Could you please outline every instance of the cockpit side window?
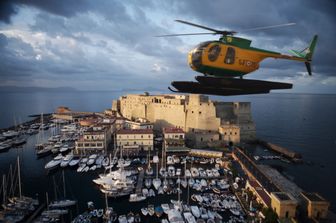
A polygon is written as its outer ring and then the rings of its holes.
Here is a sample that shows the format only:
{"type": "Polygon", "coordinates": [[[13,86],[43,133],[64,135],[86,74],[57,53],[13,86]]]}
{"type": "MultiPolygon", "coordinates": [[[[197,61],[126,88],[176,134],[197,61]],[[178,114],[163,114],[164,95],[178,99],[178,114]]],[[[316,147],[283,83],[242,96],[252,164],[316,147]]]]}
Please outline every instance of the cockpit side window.
{"type": "Polygon", "coordinates": [[[235,56],[235,49],[231,47],[228,47],[225,58],[224,62],[227,64],[234,64],[235,56]]]}
{"type": "Polygon", "coordinates": [[[216,44],[216,45],[211,46],[208,53],[208,59],[213,62],[216,60],[217,60],[218,57],[220,53],[221,49],[221,47],[220,46],[216,44]]]}

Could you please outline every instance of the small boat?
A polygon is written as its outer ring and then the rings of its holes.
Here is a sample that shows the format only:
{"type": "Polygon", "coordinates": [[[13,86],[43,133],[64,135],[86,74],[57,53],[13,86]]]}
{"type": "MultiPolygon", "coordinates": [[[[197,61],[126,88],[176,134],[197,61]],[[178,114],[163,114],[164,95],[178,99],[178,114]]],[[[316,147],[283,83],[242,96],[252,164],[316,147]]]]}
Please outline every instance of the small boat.
{"type": "Polygon", "coordinates": [[[131,194],[130,193],[129,202],[139,202],[144,200],[147,198],[145,196],[136,194],[131,194]]]}
{"type": "Polygon", "coordinates": [[[0,143],[0,152],[2,152],[6,151],[11,148],[11,145],[4,143],[0,143]]]}
{"type": "Polygon", "coordinates": [[[25,144],[27,142],[26,139],[22,137],[17,137],[19,138],[15,138],[13,141],[13,146],[19,146],[25,144]]]}
{"type": "Polygon", "coordinates": [[[145,186],[148,188],[150,188],[152,183],[152,180],[150,178],[146,178],[148,179],[145,179],[145,186]]]}
{"type": "Polygon", "coordinates": [[[127,222],[129,223],[133,223],[134,221],[134,216],[133,212],[129,212],[127,215],[127,222]]]}
{"type": "Polygon", "coordinates": [[[74,157],[69,163],[69,165],[70,167],[75,166],[79,163],[80,159],[79,157],[74,157]]]}
{"type": "Polygon", "coordinates": [[[166,203],[162,204],[161,205],[161,206],[163,210],[164,213],[167,214],[168,214],[168,212],[170,209],[169,205],[166,203]]]}
{"type": "Polygon", "coordinates": [[[143,188],[142,191],[142,193],[144,197],[148,197],[149,196],[149,192],[147,188],[143,188]]]}
{"type": "Polygon", "coordinates": [[[69,154],[65,156],[60,164],[61,167],[65,167],[68,166],[68,165],[72,159],[73,158],[73,154],[69,153],[71,154],[69,154]]]}
{"type": "Polygon", "coordinates": [[[68,214],[68,210],[58,209],[51,209],[53,210],[49,210],[43,211],[41,215],[44,216],[58,216],[68,214]]]}
{"type": "Polygon", "coordinates": [[[196,223],[196,220],[194,216],[189,212],[184,212],[183,215],[187,223],[196,223]]]}
{"type": "Polygon", "coordinates": [[[166,177],[167,176],[167,172],[165,168],[163,167],[161,167],[159,171],[159,172],[162,177],[166,177]]]}
{"type": "Polygon", "coordinates": [[[169,165],[174,164],[173,157],[171,156],[167,156],[167,164],[169,165]]]}
{"type": "Polygon", "coordinates": [[[87,171],[91,168],[89,166],[85,166],[83,170],[81,171],[84,172],[89,172],[87,171]]]}
{"type": "Polygon", "coordinates": [[[109,165],[109,158],[107,157],[105,157],[102,162],[102,166],[106,167],[107,166],[109,165]]]}
{"type": "Polygon", "coordinates": [[[96,170],[97,166],[98,165],[94,165],[92,166],[91,166],[89,170],[93,171],[96,170]]]}
{"type": "Polygon", "coordinates": [[[127,219],[126,215],[120,215],[118,218],[118,222],[121,223],[127,223],[128,222],[127,219]]]}
{"type": "Polygon", "coordinates": [[[158,189],[158,194],[164,194],[163,186],[162,188],[161,185],[158,189]]]}
{"type": "Polygon", "coordinates": [[[91,165],[95,163],[95,159],[91,158],[89,158],[87,162],[87,165],[91,165]]]}
{"type": "Polygon", "coordinates": [[[161,179],[160,178],[156,178],[152,180],[152,183],[155,189],[158,190],[158,189],[161,185],[161,179]]]}
{"type": "Polygon", "coordinates": [[[59,154],[55,157],[54,158],[53,160],[63,160],[64,157],[61,153],[59,154]]]}
{"type": "Polygon", "coordinates": [[[146,168],[146,174],[149,175],[153,175],[154,172],[152,167],[151,166],[148,166],[147,170],[146,168]]]}
{"type": "Polygon", "coordinates": [[[198,207],[198,206],[193,205],[191,206],[190,206],[192,214],[197,218],[199,218],[201,215],[201,213],[198,207]]]}
{"type": "Polygon", "coordinates": [[[77,167],[77,172],[83,172],[83,171],[86,166],[86,164],[80,163],[78,169],[77,167]]]}
{"type": "Polygon", "coordinates": [[[235,215],[238,216],[241,214],[239,210],[234,208],[230,208],[230,212],[235,215]]]}
{"type": "Polygon", "coordinates": [[[148,205],[148,214],[151,216],[153,216],[155,213],[154,205],[148,205]]]}
{"type": "Polygon", "coordinates": [[[59,151],[62,153],[68,151],[69,149],[68,145],[66,144],[64,144],[63,147],[61,147],[59,151]]]}
{"type": "Polygon", "coordinates": [[[149,191],[148,196],[151,197],[155,197],[155,191],[153,189],[149,189],[149,191]]]}
{"type": "Polygon", "coordinates": [[[52,160],[48,162],[45,166],[45,169],[49,169],[48,170],[55,168],[60,164],[62,160],[60,159],[56,160],[52,160]]]}
{"type": "Polygon", "coordinates": [[[101,155],[95,160],[95,164],[98,165],[102,165],[102,161],[104,160],[104,156],[102,155],[101,155]]]}
{"type": "Polygon", "coordinates": [[[208,219],[208,215],[207,211],[204,207],[200,207],[201,217],[203,219],[208,219]]]}
{"type": "Polygon", "coordinates": [[[63,208],[75,205],[78,202],[74,200],[70,200],[66,199],[67,200],[62,200],[54,201],[49,204],[49,208],[63,208]]]}
{"type": "Polygon", "coordinates": [[[161,206],[157,206],[156,208],[155,206],[155,213],[158,218],[160,218],[162,216],[163,212],[163,208],[161,206]]]}
{"type": "Polygon", "coordinates": [[[85,157],[81,159],[80,162],[81,163],[85,163],[85,165],[88,161],[88,159],[89,158],[85,157]]]}
{"type": "Polygon", "coordinates": [[[141,222],[141,218],[139,214],[137,214],[139,213],[135,214],[134,218],[134,222],[139,223],[141,222]]]}
{"type": "Polygon", "coordinates": [[[148,214],[148,209],[144,207],[145,208],[141,208],[141,213],[145,216],[149,215],[148,214]]]}

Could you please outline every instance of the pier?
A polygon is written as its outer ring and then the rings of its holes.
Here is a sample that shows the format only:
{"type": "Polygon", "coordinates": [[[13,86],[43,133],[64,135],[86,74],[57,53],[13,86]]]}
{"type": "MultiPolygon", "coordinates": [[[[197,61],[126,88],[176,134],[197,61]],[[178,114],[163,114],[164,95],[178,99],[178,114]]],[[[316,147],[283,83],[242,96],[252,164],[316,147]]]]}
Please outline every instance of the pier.
{"type": "Polygon", "coordinates": [[[144,176],[145,172],[143,168],[139,173],[139,175],[136,188],[135,193],[138,194],[142,194],[142,188],[144,176]]]}
{"type": "Polygon", "coordinates": [[[32,222],[42,211],[45,207],[46,205],[46,203],[44,203],[40,205],[34,212],[26,221],[28,223],[32,222]]]}
{"type": "Polygon", "coordinates": [[[281,155],[286,157],[294,161],[298,161],[301,160],[302,157],[301,154],[290,150],[290,149],[284,147],[268,142],[259,139],[251,143],[254,144],[260,145],[274,152],[281,154],[281,155]]]}

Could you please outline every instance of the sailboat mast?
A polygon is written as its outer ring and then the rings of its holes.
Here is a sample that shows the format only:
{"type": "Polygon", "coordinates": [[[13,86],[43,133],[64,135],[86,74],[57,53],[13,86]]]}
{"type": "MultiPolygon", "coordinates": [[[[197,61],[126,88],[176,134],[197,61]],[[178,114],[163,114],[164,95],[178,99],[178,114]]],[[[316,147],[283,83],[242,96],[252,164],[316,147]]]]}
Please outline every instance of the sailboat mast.
{"type": "Polygon", "coordinates": [[[63,184],[64,199],[66,197],[66,193],[65,182],[64,169],[62,172],[63,184]]]}
{"type": "Polygon", "coordinates": [[[46,192],[46,198],[47,210],[49,210],[49,203],[48,192],[46,192]]]}
{"type": "Polygon", "coordinates": [[[5,188],[6,183],[6,179],[4,173],[3,176],[2,182],[3,192],[3,202],[4,206],[6,202],[6,186],[5,188]]]}
{"type": "Polygon", "coordinates": [[[106,211],[108,208],[108,202],[107,197],[107,193],[103,193],[105,194],[105,201],[106,211]]]}
{"type": "Polygon", "coordinates": [[[19,188],[19,197],[22,198],[21,182],[20,165],[19,157],[19,155],[17,159],[18,170],[18,174],[19,188]]]}
{"type": "MultiPolygon", "coordinates": [[[[158,179],[158,163],[160,162],[157,162],[156,165],[156,179],[158,179]]],[[[158,154],[157,152],[157,156],[158,158],[158,154]]]]}

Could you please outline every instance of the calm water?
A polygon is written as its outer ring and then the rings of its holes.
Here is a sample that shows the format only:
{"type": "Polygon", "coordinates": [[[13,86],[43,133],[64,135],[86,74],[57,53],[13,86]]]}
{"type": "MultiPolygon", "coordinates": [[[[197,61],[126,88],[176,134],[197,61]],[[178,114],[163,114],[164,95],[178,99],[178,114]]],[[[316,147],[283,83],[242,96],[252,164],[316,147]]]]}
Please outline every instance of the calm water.
{"type": "MultiPolygon", "coordinates": [[[[284,173],[295,181],[304,190],[318,192],[332,202],[332,210],[336,210],[336,176],[334,172],[336,168],[336,119],[335,115],[336,105],[336,95],[276,94],[260,95],[233,97],[215,97],[216,100],[233,101],[252,101],[252,115],[257,127],[257,134],[259,138],[287,147],[302,154],[305,161],[311,161],[313,165],[301,164],[297,165],[278,163],[283,169],[284,173]]],[[[111,107],[112,100],[117,98],[124,93],[104,92],[75,92],[65,93],[0,93],[0,128],[12,125],[16,122],[27,120],[27,115],[39,113],[46,113],[54,111],[59,105],[68,106],[74,110],[93,111],[100,111],[111,107]]],[[[52,178],[45,173],[43,167],[49,158],[45,160],[36,160],[31,147],[36,139],[32,137],[24,148],[10,150],[9,152],[0,154],[0,172],[2,173],[8,170],[8,164],[14,163],[18,153],[22,158],[22,171],[24,183],[23,187],[26,194],[33,195],[37,193],[43,194],[46,189],[53,194],[52,178]]],[[[85,197],[84,201],[92,200],[102,204],[104,199],[99,191],[95,189],[91,179],[97,176],[97,173],[78,174],[73,171],[65,171],[67,182],[71,186],[67,192],[75,197],[85,197]],[[90,182],[86,184],[80,184],[84,181],[90,182]]],[[[55,175],[57,183],[61,181],[59,173],[55,175]]]]}

